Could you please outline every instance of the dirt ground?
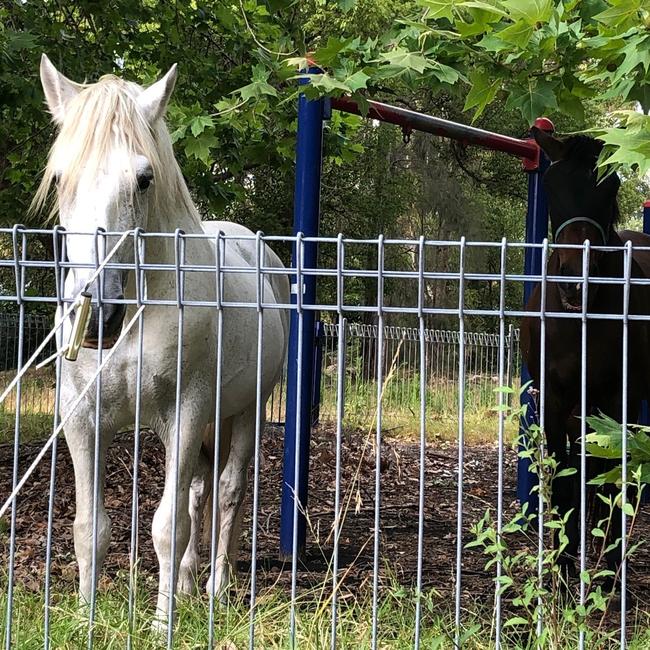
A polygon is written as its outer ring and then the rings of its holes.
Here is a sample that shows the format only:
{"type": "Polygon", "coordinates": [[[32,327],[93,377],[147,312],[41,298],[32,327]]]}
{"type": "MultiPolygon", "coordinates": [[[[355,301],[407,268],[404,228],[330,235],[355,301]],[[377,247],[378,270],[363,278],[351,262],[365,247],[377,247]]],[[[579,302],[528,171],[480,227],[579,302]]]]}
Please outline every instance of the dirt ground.
{"type": "MultiPolygon", "coordinates": [[[[381,498],[381,580],[389,580],[392,574],[403,586],[416,584],[418,524],[419,444],[387,438],[382,445],[381,498]]],[[[349,505],[340,542],[340,566],[345,576],[344,587],[358,594],[372,582],[374,509],[374,453],[369,433],[351,429],[345,432],[342,453],[342,494],[349,505]]],[[[456,556],[457,447],[439,443],[426,446],[423,584],[426,589],[434,588],[448,604],[453,593],[456,556]]],[[[325,424],[313,432],[311,453],[308,546],[298,573],[299,590],[322,583],[327,574],[332,550],[331,530],[334,516],[335,429],[325,424]]],[[[283,429],[268,425],[263,437],[258,538],[258,588],[275,585],[289,589],[291,567],[278,561],[283,429]]],[[[47,455],[21,493],[17,513],[16,580],[28,589],[39,590],[43,588],[50,463],[47,455]]],[[[113,525],[112,541],[100,584],[108,585],[121,569],[128,569],[131,528],[131,489],[133,461],[133,436],[127,432],[117,436],[108,456],[106,503],[113,525]]],[[[74,509],[74,482],[71,462],[65,443],[60,441],[57,462],[52,574],[54,580],[74,584],[76,577],[72,537],[74,509]]],[[[463,543],[471,542],[470,526],[482,517],[486,509],[496,507],[497,449],[494,445],[466,447],[464,464],[463,543]]],[[[140,482],[140,553],[142,570],[155,576],[156,560],[150,534],[152,517],[161,494],[164,478],[164,450],[154,433],[144,432],[141,441],[140,482]]],[[[464,600],[489,603],[494,594],[493,571],[484,571],[485,557],[474,550],[463,550],[462,589],[464,600]]],[[[650,605],[650,551],[642,546],[628,568],[630,589],[644,610],[650,605]]],[[[516,512],[516,454],[508,449],[505,455],[504,502],[507,516],[516,512]]],[[[12,445],[0,445],[0,498],[3,502],[10,492],[12,469],[12,445]]],[[[243,575],[250,572],[251,508],[252,500],[249,488],[239,568],[243,575]]],[[[26,468],[41,448],[32,442],[20,447],[20,469],[26,468]]],[[[647,505],[635,528],[638,536],[645,540],[650,527],[647,505]]],[[[7,561],[8,534],[5,521],[0,537],[3,567],[7,561]]],[[[535,550],[536,540],[521,539],[517,545],[535,550]]]]}

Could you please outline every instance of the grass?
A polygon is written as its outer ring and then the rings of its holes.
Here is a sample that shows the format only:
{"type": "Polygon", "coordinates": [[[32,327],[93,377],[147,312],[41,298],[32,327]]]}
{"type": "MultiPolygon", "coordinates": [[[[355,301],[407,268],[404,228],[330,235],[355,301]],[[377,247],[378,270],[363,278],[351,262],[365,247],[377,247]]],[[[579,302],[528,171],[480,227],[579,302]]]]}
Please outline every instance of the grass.
{"type": "MultiPolygon", "coordinates": [[[[160,638],[150,627],[154,612],[151,598],[141,591],[138,595],[135,622],[130,632],[127,614],[128,593],[125,579],[103,587],[98,596],[95,624],[93,630],[94,648],[104,650],[125,647],[129,636],[134,650],[153,650],[161,647],[160,638]]],[[[378,612],[378,648],[399,650],[413,647],[415,623],[415,592],[393,584],[383,589],[378,612]]],[[[296,604],[296,647],[302,650],[319,650],[330,646],[331,614],[331,583],[299,595],[296,604]]],[[[74,591],[69,586],[56,590],[50,613],[50,646],[60,650],[74,650],[86,646],[88,631],[87,608],[79,608],[74,591]]],[[[258,595],[255,617],[255,647],[267,649],[291,648],[289,634],[290,602],[286,593],[276,588],[267,590],[258,595]]],[[[44,595],[17,587],[14,592],[12,646],[26,650],[42,648],[44,639],[44,595]]],[[[372,632],[371,598],[348,595],[340,601],[337,630],[337,648],[370,649],[372,632]]],[[[179,603],[174,648],[192,650],[208,647],[209,602],[207,597],[184,597],[179,603]]],[[[421,648],[453,648],[454,614],[436,592],[431,591],[422,595],[421,648]]],[[[249,606],[239,596],[227,607],[217,606],[215,614],[215,649],[236,650],[249,646],[249,606]]],[[[463,611],[461,637],[465,650],[488,650],[495,647],[492,610],[488,606],[477,604],[463,611]]],[[[536,648],[527,631],[511,627],[502,630],[502,648],[536,648]]],[[[628,646],[629,650],[644,650],[650,643],[647,614],[638,618],[628,646]]],[[[616,647],[617,632],[599,632],[586,628],[586,646],[590,649],[616,647]]],[[[565,627],[562,636],[565,648],[577,646],[577,629],[569,623],[559,623],[565,627]]],[[[6,607],[6,584],[2,584],[0,607],[3,612],[6,607]]]]}
{"type": "MultiPolygon", "coordinates": [[[[96,650],[124,648],[130,638],[134,650],[153,650],[161,647],[161,638],[151,631],[154,584],[149,576],[141,576],[136,601],[136,617],[131,627],[128,618],[128,588],[124,575],[114,578],[101,577],[93,635],[96,650]]],[[[414,640],[416,596],[413,589],[399,585],[395,579],[388,578],[382,585],[378,611],[378,648],[412,648],[414,640]]],[[[307,591],[300,589],[296,605],[296,649],[319,650],[330,646],[331,606],[331,580],[307,591]]],[[[68,582],[58,581],[53,586],[53,598],[50,608],[50,647],[65,650],[86,647],[88,632],[87,610],[78,607],[75,591],[68,582]]],[[[11,645],[22,650],[42,648],[45,636],[44,621],[45,604],[40,576],[34,576],[31,590],[19,584],[14,589],[11,645]]],[[[268,649],[292,647],[289,632],[291,609],[287,588],[265,588],[258,596],[254,625],[256,647],[268,649]]],[[[366,587],[341,593],[337,632],[338,648],[370,649],[372,634],[372,603],[366,587]]],[[[419,428],[419,381],[415,378],[393,381],[389,378],[384,388],[384,428],[401,431],[405,436],[417,435],[419,428]]],[[[455,630],[452,600],[448,595],[450,584],[445,584],[446,596],[429,589],[422,596],[421,648],[453,648],[455,630]]],[[[215,617],[215,647],[219,650],[237,650],[248,646],[249,629],[248,585],[243,584],[228,608],[218,607],[215,617]]],[[[495,442],[498,418],[488,404],[497,401],[492,390],[469,383],[466,390],[465,434],[468,443],[495,442]]],[[[456,383],[451,381],[447,386],[430,385],[427,395],[427,432],[430,439],[456,439],[458,426],[456,383]]],[[[174,648],[191,650],[207,648],[208,640],[209,602],[205,596],[180,600],[174,648]]],[[[490,650],[495,647],[494,614],[490,596],[479,601],[464,603],[460,634],[465,650],[490,650]]],[[[376,393],[374,385],[368,381],[347,406],[345,426],[366,426],[372,424],[376,393]]],[[[529,622],[504,628],[501,638],[502,648],[527,650],[538,646],[533,636],[535,626],[529,622]]],[[[629,616],[631,632],[628,649],[639,650],[650,647],[650,630],[647,612],[629,616]]],[[[618,631],[598,631],[585,625],[586,647],[592,649],[618,647],[618,631]]],[[[566,618],[559,617],[554,638],[561,638],[565,648],[578,646],[578,627],[566,618]]],[[[50,415],[37,411],[24,411],[22,439],[36,433],[50,415]]],[[[1,434],[13,439],[13,413],[0,411],[1,434]]],[[[0,574],[0,614],[7,608],[7,577],[0,574]]],[[[0,643],[8,629],[0,625],[0,643]]],[[[324,413],[332,403],[323,401],[324,413]]]]}
{"type": "MultiPolygon", "coordinates": [[[[55,380],[53,368],[46,368],[41,370],[30,370],[26,375],[21,385],[21,413],[20,434],[22,442],[41,439],[48,436],[52,431],[54,400],[54,386],[55,380]]],[[[13,441],[15,428],[16,400],[16,393],[15,388],[0,406],[0,443],[13,441]]],[[[0,373],[0,393],[15,376],[15,371],[5,371],[0,373]]]]}
{"type": "MultiPolygon", "coordinates": [[[[420,430],[420,382],[417,375],[405,376],[394,375],[389,377],[383,388],[382,411],[382,428],[394,435],[408,439],[418,439],[420,430]]],[[[464,429],[465,439],[468,444],[479,444],[494,443],[497,439],[498,425],[496,384],[483,380],[466,382],[464,394],[464,429]]],[[[459,387],[457,381],[439,379],[426,385],[426,405],[425,428],[428,441],[454,441],[458,439],[459,417],[459,387]]],[[[345,392],[344,424],[348,427],[359,427],[365,429],[372,425],[376,414],[377,390],[375,382],[348,381],[345,392]]],[[[321,388],[321,421],[336,420],[336,382],[326,382],[321,388]]],[[[507,441],[515,441],[518,427],[512,422],[507,422],[505,433],[507,441]]]]}

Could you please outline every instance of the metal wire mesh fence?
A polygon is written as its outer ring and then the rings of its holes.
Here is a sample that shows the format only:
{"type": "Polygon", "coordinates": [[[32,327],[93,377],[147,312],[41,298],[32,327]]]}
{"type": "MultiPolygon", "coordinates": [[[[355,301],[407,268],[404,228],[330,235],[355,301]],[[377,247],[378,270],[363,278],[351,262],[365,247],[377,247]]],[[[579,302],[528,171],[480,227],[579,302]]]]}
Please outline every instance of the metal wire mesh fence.
{"type": "MultiPolygon", "coordinates": [[[[386,426],[404,426],[410,422],[412,428],[418,429],[417,416],[420,398],[419,331],[414,328],[386,326],[383,335],[385,368],[382,375],[391,377],[382,394],[382,408],[386,426]]],[[[346,332],[345,371],[346,416],[350,422],[364,422],[376,412],[377,343],[378,333],[376,325],[348,323],[346,332]]],[[[440,416],[456,415],[458,400],[458,377],[460,345],[460,335],[458,331],[424,329],[425,363],[424,368],[427,410],[440,416]]],[[[482,414],[495,408],[499,376],[499,335],[492,333],[465,332],[463,345],[465,358],[465,411],[482,414]]],[[[336,388],[338,344],[339,339],[338,324],[325,323],[322,329],[321,341],[323,356],[319,414],[323,420],[336,419],[336,388]]],[[[520,364],[518,343],[519,331],[511,326],[506,337],[506,380],[508,386],[518,386],[520,364]]]]}
{"type": "MultiPolygon", "coordinates": [[[[30,357],[51,329],[53,322],[53,318],[43,314],[28,314],[24,315],[22,324],[17,313],[0,312],[0,393],[14,377],[18,366],[22,329],[22,359],[30,357]]],[[[24,377],[20,402],[22,415],[30,436],[40,436],[51,429],[52,419],[54,412],[54,393],[55,377],[53,368],[31,369],[24,377]]],[[[13,431],[16,405],[16,396],[14,391],[0,406],[0,435],[5,436],[7,431],[13,431]]],[[[37,357],[37,363],[51,355],[55,349],[54,343],[50,342],[37,357]]]]}
{"type": "MultiPolygon", "coordinates": [[[[643,592],[644,573],[626,572],[627,563],[648,561],[635,543],[650,527],[624,487],[636,480],[627,466],[628,394],[637,396],[627,367],[644,360],[636,337],[648,316],[630,308],[632,290],[650,283],[630,273],[632,246],[616,250],[625,267],[621,276],[589,276],[589,266],[570,280],[583,288],[581,309],[549,310],[544,299],[530,312],[507,305],[508,288],[530,280],[508,264],[508,253],[525,245],[487,242],[283,237],[217,233],[81,233],[90,259],[69,261],[64,249],[71,233],[37,231],[54,239],[53,259],[30,258],[30,230],[0,230],[12,255],[0,261],[0,270],[12,273],[13,285],[3,280],[0,301],[17,312],[19,337],[25,340],[28,302],[58,308],[52,427],[46,442],[26,442],[22,402],[31,369],[53,337],[18,353],[12,379],[0,396],[2,404],[14,392],[12,435],[0,446],[1,594],[4,647],[391,647],[537,647],[551,637],[563,647],[625,640],[639,631],[629,622],[624,601],[629,590],[643,592]],[[574,443],[570,490],[582,503],[575,520],[577,576],[562,601],[554,532],[565,525],[546,478],[555,472],[544,449],[546,394],[555,378],[545,374],[532,396],[539,427],[529,429],[528,461],[542,482],[522,514],[515,499],[516,449],[507,444],[508,384],[518,375],[516,319],[533,314],[541,331],[534,354],[543,369],[556,352],[545,330],[563,322],[575,327],[580,377],[571,388],[579,398],[572,420],[583,430],[574,443]],[[584,349],[603,323],[616,323],[608,358],[620,364],[620,374],[606,379],[625,407],[617,414],[622,469],[607,498],[623,532],[618,565],[608,574],[596,542],[610,531],[600,520],[595,536],[587,518],[587,418],[598,404],[589,393],[595,379],[584,349]],[[267,397],[281,376],[288,315],[293,314],[302,338],[306,312],[328,313],[323,342],[322,412],[331,423],[311,430],[309,476],[300,465],[300,446],[288,458],[279,427],[264,422],[267,397]],[[288,465],[294,468],[293,522],[305,515],[310,539],[301,557],[278,558],[280,493],[288,465]],[[332,279],[336,287],[329,300],[304,304],[299,288],[306,275],[332,279]],[[453,414],[454,444],[438,445],[428,437],[432,421],[445,409],[453,414]],[[391,434],[388,414],[406,404],[418,427],[403,439],[391,434]],[[621,287],[623,299],[610,311],[595,311],[587,296],[605,287],[621,287]],[[491,441],[476,446],[465,427],[470,409],[490,405],[481,419],[491,441]],[[285,241],[298,247],[297,265],[288,271],[276,264],[268,248],[285,241]],[[34,296],[25,291],[32,269],[52,273],[52,295],[34,296]],[[301,249],[315,243],[331,252],[332,266],[304,267],[301,249]],[[497,294],[493,305],[470,304],[470,287],[489,282],[497,294]],[[614,575],[622,608],[615,614],[597,581],[614,575]],[[447,249],[455,267],[427,267],[428,249],[447,249]],[[443,282],[451,302],[441,306],[427,301],[429,286],[443,282]],[[458,330],[450,334],[425,327],[428,318],[457,319],[458,330]],[[369,268],[345,255],[356,249],[375,251],[376,266],[369,268]],[[374,285],[374,303],[359,305],[358,286],[365,281],[374,285]],[[356,426],[354,399],[373,415],[366,428],[356,426]],[[385,301],[385,286],[398,280],[403,301],[385,301]],[[111,271],[121,273],[124,295],[109,294],[111,271]],[[75,327],[84,303],[93,305],[88,329],[75,327]],[[416,327],[389,328],[385,320],[393,313],[416,327]],[[473,324],[491,322],[496,335],[472,334],[473,324]],[[347,319],[373,314],[377,325],[360,327],[347,319]],[[497,271],[484,271],[486,253],[498,259],[497,271]],[[409,250],[411,267],[387,252],[409,250]],[[310,486],[310,499],[299,499],[303,480],[310,486]],[[292,274],[293,300],[289,298],[286,272],[292,274]]],[[[534,279],[544,291],[568,280],[548,272],[534,279]]],[[[300,357],[293,357],[299,385],[307,381],[300,357]]],[[[298,410],[284,414],[298,421],[305,413],[298,396],[298,410]]],[[[592,248],[574,247],[587,260],[592,248]]],[[[553,248],[538,247],[547,262],[553,248]]]]}
{"type": "MultiPolygon", "coordinates": [[[[386,326],[384,330],[385,358],[390,360],[391,381],[383,397],[384,418],[396,426],[417,428],[417,414],[419,400],[418,329],[386,326]]],[[[348,322],[345,338],[347,342],[345,353],[346,382],[345,387],[348,422],[366,423],[376,413],[376,364],[377,326],[348,322]]],[[[459,331],[425,329],[426,357],[427,408],[442,416],[455,415],[458,401],[458,361],[459,331]]],[[[482,414],[494,409],[498,385],[498,362],[499,342],[497,333],[465,332],[466,398],[466,411],[482,414]]],[[[55,406],[54,399],[55,373],[52,365],[28,371],[23,378],[21,404],[24,430],[32,437],[44,434],[50,428],[55,406]]],[[[320,367],[316,370],[321,373],[318,412],[320,422],[336,421],[336,381],[339,332],[337,323],[321,323],[317,336],[317,343],[322,349],[320,367]]],[[[14,378],[18,363],[19,319],[17,313],[2,313],[0,317],[0,340],[2,344],[0,391],[14,378]]],[[[28,359],[53,326],[53,318],[40,314],[26,314],[23,326],[24,336],[23,357],[28,359]]],[[[506,339],[507,385],[518,389],[520,367],[519,330],[510,325],[506,339]]],[[[286,414],[286,363],[284,371],[267,404],[267,421],[283,425],[286,414]]],[[[15,412],[15,395],[0,406],[3,431],[12,431],[15,412]]],[[[38,364],[56,351],[51,340],[35,360],[38,364]]]]}

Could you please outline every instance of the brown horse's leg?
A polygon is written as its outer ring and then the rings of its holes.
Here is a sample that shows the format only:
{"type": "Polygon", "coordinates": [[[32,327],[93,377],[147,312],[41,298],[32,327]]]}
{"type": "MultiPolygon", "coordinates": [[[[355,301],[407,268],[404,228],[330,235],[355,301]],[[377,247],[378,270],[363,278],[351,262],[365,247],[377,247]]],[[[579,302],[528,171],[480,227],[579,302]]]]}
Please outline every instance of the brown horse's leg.
{"type": "MultiPolygon", "coordinates": [[[[548,454],[553,456],[557,462],[557,472],[575,465],[575,459],[571,458],[567,452],[567,430],[570,425],[569,421],[572,405],[562,398],[562,393],[548,384],[546,397],[545,428],[548,454]]],[[[564,518],[570,510],[573,510],[565,531],[569,540],[567,547],[563,551],[558,561],[567,574],[575,573],[575,558],[578,542],[576,515],[580,503],[576,498],[577,493],[574,486],[575,476],[562,476],[554,479],[552,486],[551,504],[557,511],[559,517],[564,518]]],[[[558,549],[559,541],[558,536],[554,535],[554,546],[558,549]]]]}
{"type": "MultiPolygon", "coordinates": [[[[575,474],[566,477],[565,484],[560,488],[570,493],[568,498],[572,512],[567,521],[565,530],[568,540],[564,553],[573,562],[578,556],[580,537],[580,489],[581,485],[580,464],[580,452],[581,418],[580,407],[575,407],[567,420],[566,428],[569,446],[567,466],[575,469],[575,474]]],[[[559,481],[564,480],[560,477],[559,481]]]]}
{"type": "MultiPolygon", "coordinates": [[[[621,539],[623,534],[621,508],[617,507],[612,510],[608,536],[602,543],[607,547],[612,547],[605,555],[608,569],[615,575],[605,578],[603,585],[605,591],[620,590],[620,571],[622,560],[622,546],[621,539]],[[612,546],[618,540],[617,545],[612,546]]],[[[628,423],[637,422],[641,396],[637,386],[631,383],[628,398],[628,408],[627,419],[628,423]]],[[[621,395],[610,395],[609,404],[604,404],[601,409],[604,414],[620,422],[622,418],[622,406],[621,395]]],[[[591,476],[593,477],[613,469],[620,464],[620,460],[613,460],[593,459],[591,470],[591,476]]],[[[597,525],[600,520],[610,516],[610,510],[598,497],[594,498],[593,525],[597,525]]],[[[621,492],[615,484],[607,483],[597,490],[614,504],[621,492]]],[[[626,603],[627,608],[632,606],[633,600],[628,596],[626,603]]],[[[629,489],[625,494],[629,501],[629,489]]],[[[634,381],[630,377],[630,382],[634,381]]]]}

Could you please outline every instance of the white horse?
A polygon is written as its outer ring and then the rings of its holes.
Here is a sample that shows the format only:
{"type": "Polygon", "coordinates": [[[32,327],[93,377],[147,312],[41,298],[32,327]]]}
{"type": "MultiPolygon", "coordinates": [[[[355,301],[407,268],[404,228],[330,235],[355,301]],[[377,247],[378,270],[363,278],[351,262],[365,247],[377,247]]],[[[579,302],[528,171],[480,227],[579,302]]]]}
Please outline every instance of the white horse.
{"type": "MultiPolygon", "coordinates": [[[[176,80],[176,65],[159,81],[145,88],[109,75],[90,85],[76,84],[60,74],[44,54],[39,69],[47,103],[58,131],[35,203],[41,206],[55,182],[59,222],[72,234],[66,236],[67,260],[76,265],[94,264],[93,235],[98,227],[114,233],[141,227],[150,232],[218,233],[237,236],[253,234],[241,226],[226,222],[201,222],[173,154],[170,136],[162,118],[176,80]]],[[[182,345],[178,477],[173,485],[178,330],[175,307],[148,304],[144,310],[141,422],[159,434],[166,451],[164,493],[153,520],[152,536],[160,567],[156,617],[162,628],[169,609],[170,577],[173,560],[178,592],[190,592],[196,583],[201,517],[212,483],[212,435],[214,431],[217,310],[204,307],[185,307],[182,345]],[[174,494],[177,500],[176,555],[171,557],[174,494]]],[[[222,597],[230,583],[237,556],[241,504],[245,495],[247,471],[254,448],[256,419],[257,315],[254,308],[224,308],[221,407],[221,460],[218,506],[218,542],[214,590],[222,597]]],[[[115,432],[135,422],[137,327],[133,327],[123,338],[103,372],[101,382],[97,533],[96,559],[98,571],[109,547],[111,524],[104,507],[105,453],[115,432]]],[[[94,386],[75,410],[64,430],[74,466],[76,488],[75,549],[79,569],[80,599],[89,601],[95,587],[92,571],[93,485],[96,399],[94,386]]],[[[136,307],[106,303],[100,325],[96,306],[77,362],[62,363],[62,416],[97,368],[97,347],[100,334],[104,349],[112,346],[136,307]]],[[[280,308],[264,310],[262,334],[263,353],[261,394],[264,405],[281,373],[288,334],[287,313],[280,308]]],[[[215,301],[215,239],[185,239],[186,263],[212,266],[212,271],[184,273],[184,299],[215,301]]],[[[256,304],[257,284],[256,273],[223,273],[223,300],[256,304]]],[[[107,269],[104,275],[104,299],[134,298],[134,273],[107,269]]],[[[224,266],[249,267],[257,265],[255,241],[226,239],[224,266]]],[[[148,298],[176,300],[175,272],[151,271],[146,278],[148,298]]],[[[263,278],[263,302],[270,304],[289,304],[287,274],[266,274],[263,278]]],[[[146,240],[146,262],[173,264],[175,254],[173,237],[146,240]]],[[[67,273],[65,295],[71,299],[87,284],[93,269],[78,267],[67,273]]],[[[127,240],[116,253],[113,261],[134,263],[133,240],[127,240]]],[[[278,256],[264,246],[265,267],[283,268],[278,256]]],[[[98,288],[94,281],[89,289],[96,298],[98,288]]],[[[66,321],[64,338],[71,328],[66,321]]]]}

